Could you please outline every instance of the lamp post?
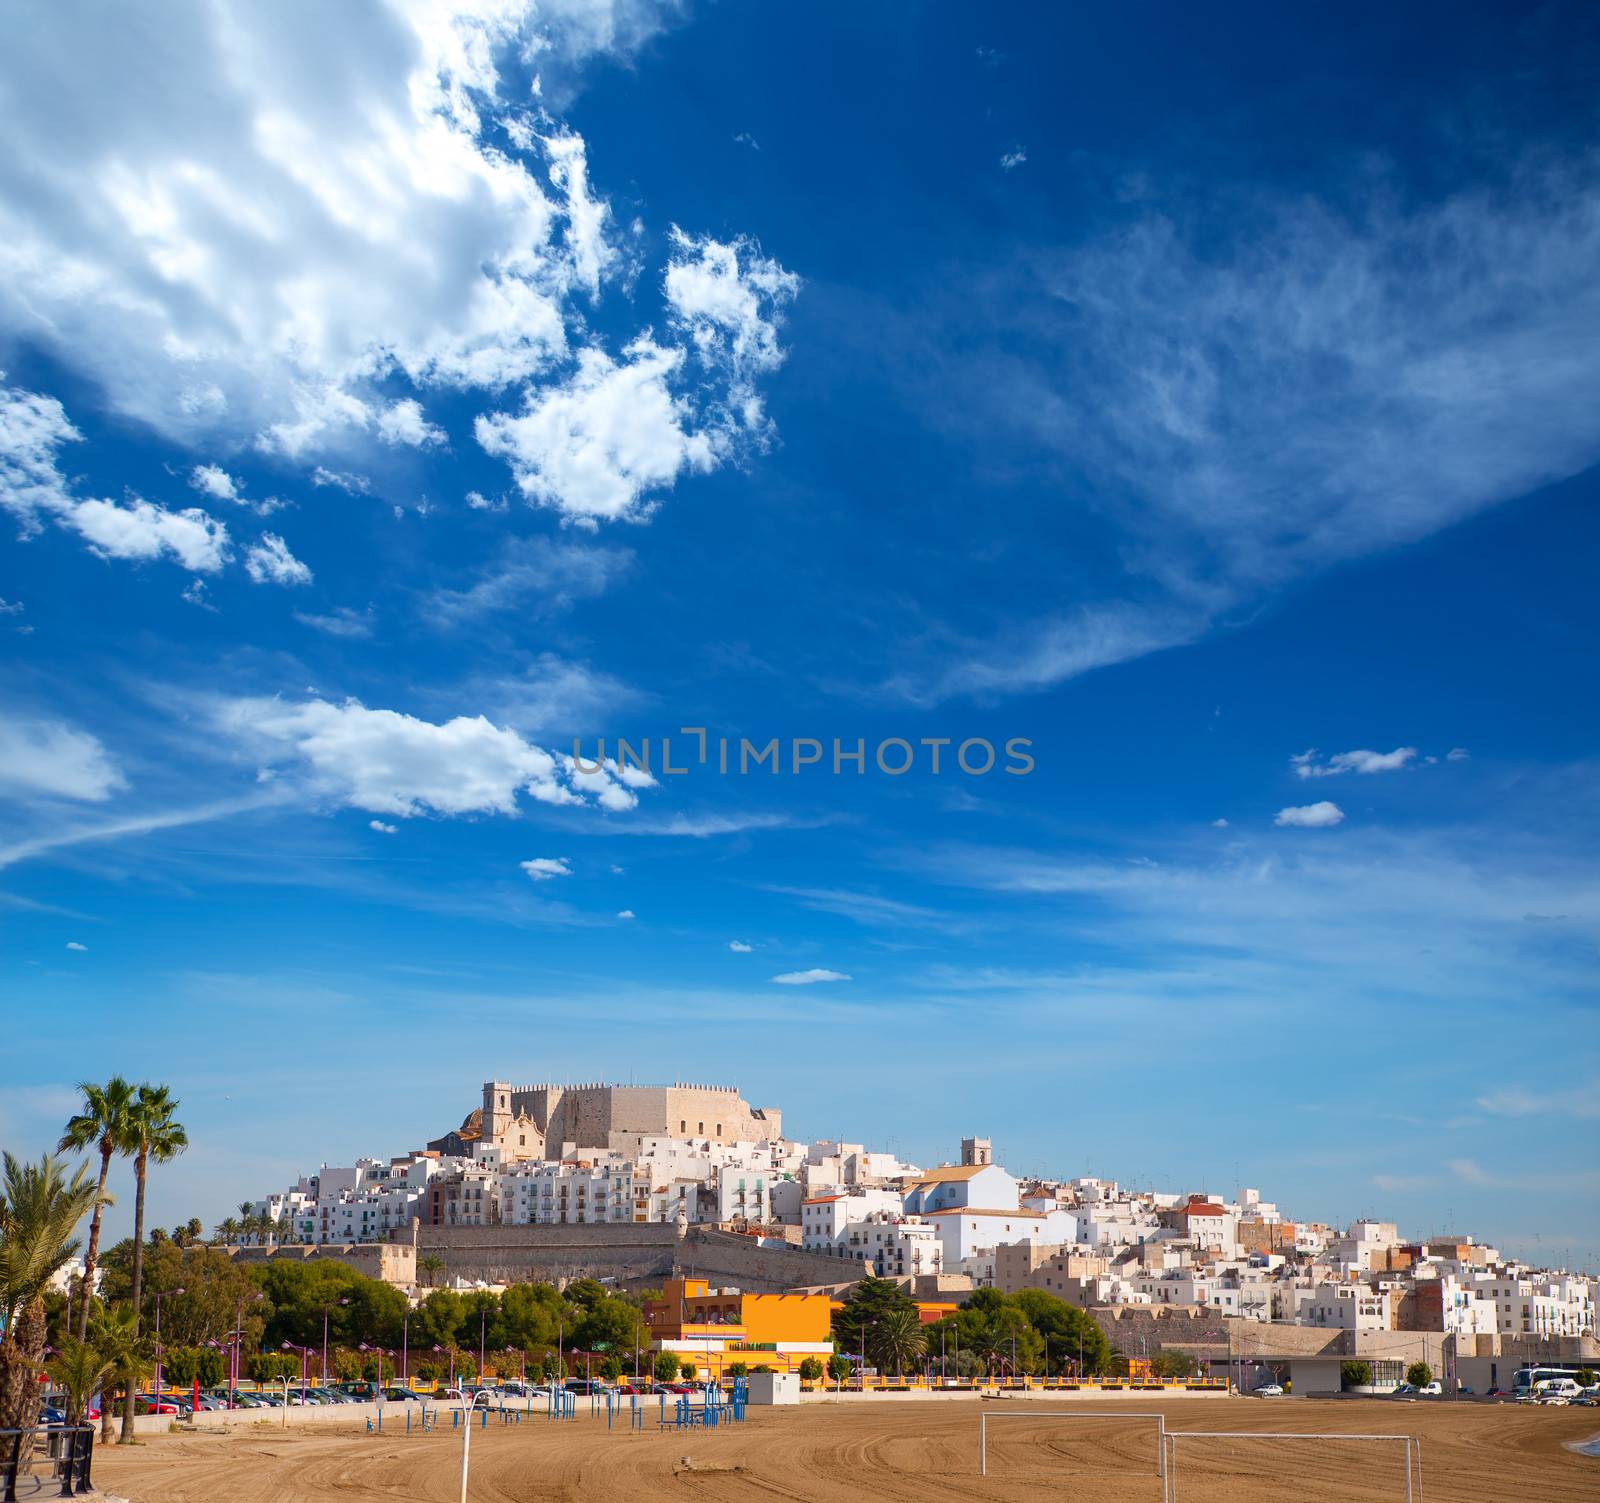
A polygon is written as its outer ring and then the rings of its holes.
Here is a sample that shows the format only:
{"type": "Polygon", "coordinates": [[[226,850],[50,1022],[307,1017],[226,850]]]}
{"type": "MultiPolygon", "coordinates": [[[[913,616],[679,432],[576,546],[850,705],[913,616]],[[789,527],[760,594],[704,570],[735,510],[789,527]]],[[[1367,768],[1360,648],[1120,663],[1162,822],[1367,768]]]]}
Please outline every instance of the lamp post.
{"type": "Polygon", "coordinates": [[[242,1338],[242,1311],[246,1303],[258,1302],[265,1296],[258,1291],[250,1295],[240,1298],[236,1303],[236,1318],[232,1334],[232,1360],[230,1378],[229,1409],[237,1407],[236,1398],[240,1374],[242,1338]]]}
{"type": "Polygon", "coordinates": [[[155,1293],[155,1328],[154,1332],[155,1352],[155,1369],[154,1382],[155,1392],[158,1400],[162,1392],[162,1349],[160,1333],[161,1305],[162,1298],[183,1294],[187,1291],[180,1287],[167,1291],[163,1291],[155,1293]]]}
{"type": "Polygon", "coordinates": [[[342,1297],[335,1301],[324,1302],[322,1306],[323,1320],[323,1337],[322,1344],[321,1377],[322,1385],[326,1387],[328,1380],[328,1363],[327,1359],[329,1320],[329,1312],[334,1303],[341,1307],[349,1305],[348,1297],[342,1297]]]}
{"type": "Polygon", "coordinates": [[[460,1503],[468,1503],[468,1492],[470,1441],[472,1426],[472,1418],[478,1399],[482,1398],[487,1412],[489,1397],[487,1390],[480,1389],[472,1395],[465,1405],[464,1416],[460,1496],[460,1503]]]}
{"type": "Polygon", "coordinates": [[[403,1315],[402,1379],[403,1386],[409,1388],[409,1303],[403,1315]]]}
{"type": "Polygon", "coordinates": [[[486,1379],[486,1323],[487,1309],[486,1305],[480,1305],[480,1355],[478,1367],[478,1380],[481,1385],[486,1379]]]}

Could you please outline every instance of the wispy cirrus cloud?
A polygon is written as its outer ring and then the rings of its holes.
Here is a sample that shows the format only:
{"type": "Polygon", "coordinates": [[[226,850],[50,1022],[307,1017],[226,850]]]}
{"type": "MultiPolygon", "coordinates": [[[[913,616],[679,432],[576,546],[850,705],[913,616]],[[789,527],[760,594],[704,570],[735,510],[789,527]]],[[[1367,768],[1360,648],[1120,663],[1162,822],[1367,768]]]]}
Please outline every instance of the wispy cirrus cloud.
{"type": "Polygon", "coordinates": [[[1060,482],[1063,508],[1088,504],[1116,539],[1127,570],[1124,588],[983,639],[954,644],[896,677],[895,686],[917,701],[1033,690],[1197,638],[1290,581],[1335,563],[1419,539],[1483,510],[1581,472],[1600,460],[1600,412],[1580,394],[1600,386],[1600,294],[1590,270],[1600,256],[1600,168],[1589,158],[1530,158],[1500,181],[1406,208],[1378,182],[1354,183],[1347,203],[1244,191],[1188,205],[1178,196],[1076,246],[1026,248],[1002,266],[971,270],[958,303],[941,290],[909,319],[895,348],[961,347],[963,358],[915,358],[898,377],[947,421],[992,445],[997,430],[1016,446],[1012,459],[1060,482]]]}

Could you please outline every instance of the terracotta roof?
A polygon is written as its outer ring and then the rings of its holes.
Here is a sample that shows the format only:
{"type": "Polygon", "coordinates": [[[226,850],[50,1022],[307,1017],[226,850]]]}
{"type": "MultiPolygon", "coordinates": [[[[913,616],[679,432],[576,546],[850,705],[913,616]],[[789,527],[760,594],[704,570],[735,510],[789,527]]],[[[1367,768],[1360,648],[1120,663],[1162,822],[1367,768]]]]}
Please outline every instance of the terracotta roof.
{"type": "Polygon", "coordinates": [[[964,1207],[952,1207],[943,1209],[918,1213],[921,1217],[930,1218],[944,1216],[1002,1216],[1020,1220],[1044,1220],[1047,1213],[1035,1212],[1024,1210],[1001,1210],[964,1207]]]}
{"type": "Polygon", "coordinates": [[[969,1180],[990,1166],[984,1165],[971,1165],[967,1166],[946,1166],[925,1172],[915,1181],[913,1188],[945,1182],[956,1182],[969,1180]]]}
{"type": "Polygon", "coordinates": [[[803,1201],[802,1204],[820,1204],[829,1203],[848,1198],[848,1197],[841,1195],[810,1197],[803,1201]]]}

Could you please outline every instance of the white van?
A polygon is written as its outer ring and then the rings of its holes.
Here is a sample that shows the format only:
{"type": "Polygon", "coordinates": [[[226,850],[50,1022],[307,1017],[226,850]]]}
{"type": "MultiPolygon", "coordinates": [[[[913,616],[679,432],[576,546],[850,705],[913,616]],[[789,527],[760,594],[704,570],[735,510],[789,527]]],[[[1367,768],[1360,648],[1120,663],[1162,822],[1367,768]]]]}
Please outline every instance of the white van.
{"type": "Polygon", "coordinates": [[[1546,1380],[1535,1385],[1534,1396],[1539,1403],[1566,1404],[1579,1397],[1584,1392],[1574,1379],[1569,1377],[1560,1377],[1546,1380]]]}

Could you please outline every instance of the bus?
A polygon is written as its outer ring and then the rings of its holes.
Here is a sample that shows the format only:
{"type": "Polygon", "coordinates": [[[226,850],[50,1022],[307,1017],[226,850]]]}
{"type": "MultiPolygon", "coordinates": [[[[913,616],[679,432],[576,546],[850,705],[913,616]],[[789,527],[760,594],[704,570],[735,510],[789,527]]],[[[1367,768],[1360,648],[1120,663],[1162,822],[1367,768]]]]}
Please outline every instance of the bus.
{"type": "Polygon", "coordinates": [[[1512,1394],[1516,1399],[1533,1396],[1548,1382],[1558,1379],[1576,1379],[1578,1373],[1584,1369],[1582,1364],[1560,1365],[1524,1366],[1516,1370],[1513,1380],[1512,1394]]]}

